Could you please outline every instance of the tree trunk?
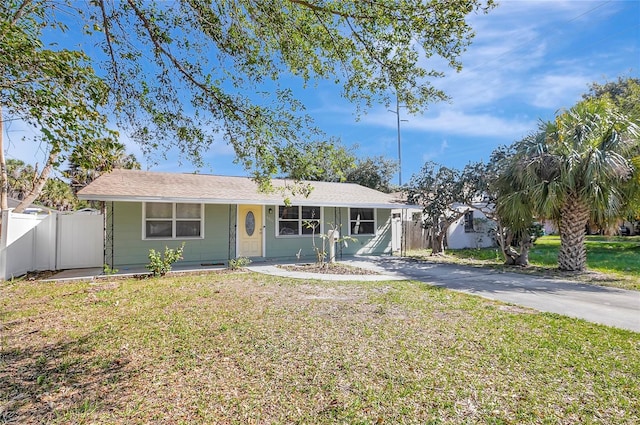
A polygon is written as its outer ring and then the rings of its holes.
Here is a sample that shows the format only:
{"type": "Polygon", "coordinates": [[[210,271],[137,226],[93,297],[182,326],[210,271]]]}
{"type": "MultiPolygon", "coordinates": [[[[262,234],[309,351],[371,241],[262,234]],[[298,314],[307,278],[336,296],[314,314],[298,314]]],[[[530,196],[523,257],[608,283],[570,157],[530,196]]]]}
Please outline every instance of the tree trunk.
{"type": "Polygon", "coordinates": [[[515,265],[523,267],[527,267],[529,265],[528,260],[528,256],[531,248],[533,244],[532,239],[529,235],[523,235],[520,242],[520,252],[517,251],[511,246],[512,236],[507,238],[508,244],[505,248],[502,249],[505,260],[505,265],[515,265]]]}
{"type": "Polygon", "coordinates": [[[520,266],[525,267],[529,265],[528,260],[528,256],[531,248],[533,244],[532,243],[530,237],[529,240],[521,243],[521,250],[520,255],[516,263],[516,264],[520,266]]]}
{"type": "Polygon", "coordinates": [[[4,154],[3,134],[4,135],[2,108],[0,104],[0,187],[0,211],[8,209],[8,178],[6,164],[6,160],[4,154]]]}
{"type": "Polygon", "coordinates": [[[432,250],[431,255],[434,256],[439,255],[443,255],[444,253],[444,235],[445,233],[441,231],[434,231],[433,235],[432,244],[432,250]]]}
{"type": "Polygon", "coordinates": [[[558,256],[558,265],[560,270],[569,271],[582,271],[586,269],[585,229],[589,219],[589,207],[575,195],[571,195],[564,204],[561,209],[561,217],[559,225],[561,244],[558,256]]]}
{"type": "Polygon", "coordinates": [[[508,246],[506,245],[505,230],[505,229],[501,224],[499,220],[495,220],[497,224],[496,231],[496,241],[498,244],[501,250],[505,264],[508,260],[508,257],[505,250],[508,246]]]}
{"type": "Polygon", "coordinates": [[[433,246],[433,233],[431,228],[426,228],[425,231],[425,241],[426,239],[425,249],[431,249],[433,246]]]}
{"type": "Polygon", "coordinates": [[[452,224],[461,218],[469,210],[465,210],[465,211],[461,213],[459,212],[455,215],[449,218],[448,220],[443,218],[439,220],[438,224],[437,229],[434,233],[432,251],[431,255],[444,255],[445,250],[444,243],[448,230],[452,224]]]}
{"type": "Polygon", "coordinates": [[[58,151],[51,151],[43,168],[40,174],[35,181],[33,187],[21,201],[14,211],[14,212],[19,213],[23,212],[28,206],[36,200],[41,193],[43,188],[47,181],[49,175],[58,156],[58,151]]]}

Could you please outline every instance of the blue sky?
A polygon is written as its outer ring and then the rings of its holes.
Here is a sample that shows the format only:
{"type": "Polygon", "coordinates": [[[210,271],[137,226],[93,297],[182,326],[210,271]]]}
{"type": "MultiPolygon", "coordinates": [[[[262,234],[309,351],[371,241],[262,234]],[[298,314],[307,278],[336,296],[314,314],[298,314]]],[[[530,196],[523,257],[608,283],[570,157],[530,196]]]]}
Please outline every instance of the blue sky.
{"type": "MultiPolygon", "coordinates": [[[[486,15],[474,15],[469,19],[477,34],[473,43],[462,57],[464,69],[459,73],[447,69],[447,76],[432,83],[452,97],[450,102],[434,104],[422,115],[408,115],[402,112],[401,134],[402,146],[402,175],[404,184],[429,160],[451,167],[461,168],[470,161],[487,160],[491,152],[499,145],[510,144],[535,130],[539,121],[552,119],[558,110],[570,107],[577,102],[592,82],[615,81],[619,76],[640,78],[640,1],[501,1],[499,6],[486,15]]],[[[362,157],[380,155],[397,160],[398,154],[396,116],[381,104],[356,120],[355,106],[339,97],[339,88],[327,83],[321,83],[312,89],[298,92],[298,96],[306,105],[307,111],[328,135],[339,137],[345,145],[358,145],[357,154],[362,157]]],[[[7,156],[31,163],[44,162],[44,147],[30,145],[19,140],[25,131],[18,123],[7,128],[7,156]]],[[[207,165],[199,172],[229,175],[245,175],[245,170],[233,164],[234,154],[230,147],[223,144],[213,146],[205,155],[207,165]]],[[[144,159],[139,148],[123,135],[122,139],[143,164],[143,168],[160,171],[195,172],[193,165],[176,160],[162,161],[158,164],[144,159]]]]}

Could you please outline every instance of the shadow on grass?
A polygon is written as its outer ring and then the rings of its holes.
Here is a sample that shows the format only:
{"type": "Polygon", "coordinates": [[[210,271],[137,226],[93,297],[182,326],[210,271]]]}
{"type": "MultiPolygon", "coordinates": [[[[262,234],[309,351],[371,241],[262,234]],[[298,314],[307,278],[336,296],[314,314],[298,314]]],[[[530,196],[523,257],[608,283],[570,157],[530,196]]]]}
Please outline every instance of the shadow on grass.
{"type": "MultiPolygon", "coordinates": [[[[52,421],[59,421],[65,423],[74,423],[98,411],[111,411],[120,409],[122,401],[115,394],[122,393],[124,385],[131,374],[127,367],[128,361],[119,355],[103,357],[94,355],[97,338],[91,333],[75,339],[53,344],[38,345],[26,348],[4,347],[0,353],[0,395],[0,423],[48,423],[52,421]],[[117,386],[119,391],[109,391],[117,386]]],[[[30,339],[37,331],[23,332],[22,339],[30,339]]]]}

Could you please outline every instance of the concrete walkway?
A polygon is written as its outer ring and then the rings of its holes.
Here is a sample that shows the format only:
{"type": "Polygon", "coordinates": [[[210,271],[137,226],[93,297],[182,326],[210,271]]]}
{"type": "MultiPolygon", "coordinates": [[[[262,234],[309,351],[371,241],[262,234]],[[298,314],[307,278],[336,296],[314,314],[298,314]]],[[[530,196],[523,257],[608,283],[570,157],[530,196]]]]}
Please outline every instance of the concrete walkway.
{"type": "MultiPolygon", "coordinates": [[[[125,267],[118,269],[112,274],[105,274],[102,268],[92,268],[70,269],[57,272],[52,276],[41,281],[53,282],[80,281],[91,281],[99,279],[107,279],[112,276],[115,277],[134,277],[142,275],[147,275],[151,272],[143,266],[134,266],[132,267],[125,267]]],[[[192,273],[225,269],[225,265],[197,266],[182,266],[178,265],[173,267],[169,274],[192,273]]]]}

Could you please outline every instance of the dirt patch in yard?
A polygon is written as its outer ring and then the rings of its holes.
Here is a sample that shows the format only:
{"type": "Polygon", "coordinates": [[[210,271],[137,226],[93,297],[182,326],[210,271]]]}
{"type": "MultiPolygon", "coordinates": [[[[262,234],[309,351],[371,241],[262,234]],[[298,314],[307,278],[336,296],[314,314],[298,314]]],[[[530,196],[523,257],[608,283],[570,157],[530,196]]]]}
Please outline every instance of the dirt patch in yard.
{"type": "Polygon", "coordinates": [[[280,268],[290,271],[313,273],[325,274],[348,275],[379,275],[379,273],[375,271],[349,265],[340,263],[328,263],[324,264],[314,263],[304,263],[306,264],[284,265],[277,266],[280,268]]]}

